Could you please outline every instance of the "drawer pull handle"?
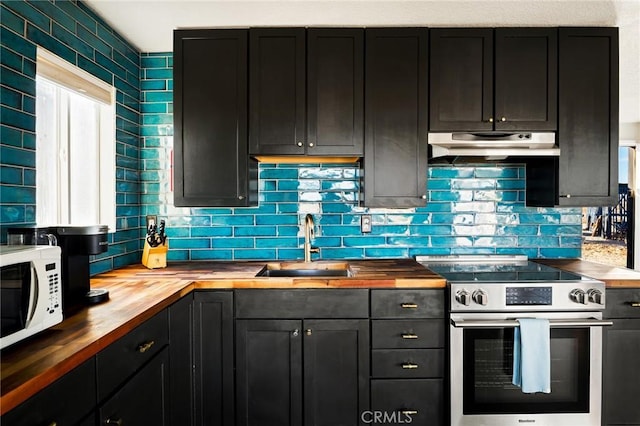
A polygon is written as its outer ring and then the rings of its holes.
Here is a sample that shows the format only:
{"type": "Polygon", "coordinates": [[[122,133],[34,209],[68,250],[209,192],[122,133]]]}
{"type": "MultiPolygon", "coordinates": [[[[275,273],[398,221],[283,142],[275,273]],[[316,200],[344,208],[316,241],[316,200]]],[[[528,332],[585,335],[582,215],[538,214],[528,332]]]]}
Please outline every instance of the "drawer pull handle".
{"type": "Polygon", "coordinates": [[[52,421],[48,426],[58,426],[57,422],[56,421],[52,421]]]}
{"type": "Polygon", "coordinates": [[[402,334],[402,338],[405,339],[418,339],[418,335],[414,334],[402,334]]]}
{"type": "Polygon", "coordinates": [[[418,365],[413,363],[403,363],[402,366],[403,369],[417,369],[418,367],[418,365]]]}
{"type": "Polygon", "coordinates": [[[418,411],[416,410],[403,410],[400,412],[404,415],[410,415],[408,416],[417,415],[418,413],[418,411]]]}
{"type": "Polygon", "coordinates": [[[144,353],[148,351],[155,343],[154,341],[148,341],[138,346],[137,351],[140,353],[144,353]]]}
{"type": "Polygon", "coordinates": [[[123,423],[122,419],[112,419],[110,418],[105,421],[106,426],[107,425],[114,425],[121,426],[123,423]]]}
{"type": "Polygon", "coordinates": [[[640,301],[631,301],[633,302],[628,302],[631,307],[640,308],[640,301]]]}
{"type": "Polygon", "coordinates": [[[307,336],[311,336],[312,335],[312,331],[311,329],[307,329],[305,332],[305,333],[307,336]]]}
{"type": "Polygon", "coordinates": [[[414,303],[402,303],[401,306],[402,308],[407,309],[417,309],[418,307],[418,305],[414,303]]]}

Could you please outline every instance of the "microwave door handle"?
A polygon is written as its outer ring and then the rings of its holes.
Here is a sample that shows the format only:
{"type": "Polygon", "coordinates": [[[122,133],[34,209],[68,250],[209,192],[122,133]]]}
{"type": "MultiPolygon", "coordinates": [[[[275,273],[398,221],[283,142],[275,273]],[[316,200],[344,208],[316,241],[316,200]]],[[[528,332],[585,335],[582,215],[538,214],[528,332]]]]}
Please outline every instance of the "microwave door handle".
{"type": "Polygon", "coordinates": [[[37,271],[34,265],[32,263],[31,268],[31,281],[32,285],[30,290],[29,305],[25,326],[29,325],[35,315],[37,302],[39,294],[39,289],[40,283],[39,283],[37,271]]]}
{"type": "MultiPolygon", "coordinates": [[[[457,320],[451,319],[451,323],[454,327],[461,328],[513,328],[519,326],[518,320],[457,320]]],[[[613,322],[611,321],[594,319],[560,320],[550,320],[550,327],[585,327],[608,326],[612,326],[613,322]]]]}

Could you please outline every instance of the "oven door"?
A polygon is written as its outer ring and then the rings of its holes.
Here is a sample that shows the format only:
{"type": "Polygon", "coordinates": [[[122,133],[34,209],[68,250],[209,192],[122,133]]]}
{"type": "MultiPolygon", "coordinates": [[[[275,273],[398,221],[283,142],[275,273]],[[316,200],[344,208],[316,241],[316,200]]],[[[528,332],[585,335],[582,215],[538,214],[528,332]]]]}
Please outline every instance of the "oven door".
{"type": "Polygon", "coordinates": [[[504,425],[521,425],[525,424],[554,426],[565,425],[599,426],[601,413],[602,335],[602,326],[612,324],[602,320],[602,313],[523,313],[516,316],[512,314],[451,314],[451,360],[451,422],[453,426],[504,425]],[[545,318],[550,320],[551,374],[551,393],[526,394],[512,384],[513,366],[513,337],[518,318],[545,318]]]}

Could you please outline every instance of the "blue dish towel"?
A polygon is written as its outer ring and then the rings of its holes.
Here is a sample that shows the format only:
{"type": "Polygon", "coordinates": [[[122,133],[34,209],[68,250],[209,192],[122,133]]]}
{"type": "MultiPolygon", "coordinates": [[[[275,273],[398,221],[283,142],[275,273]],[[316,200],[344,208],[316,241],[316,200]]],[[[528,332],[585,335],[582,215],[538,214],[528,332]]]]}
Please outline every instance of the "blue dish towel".
{"type": "Polygon", "coordinates": [[[515,328],[514,335],[513,362],[513,378],[512,383],[517,386],[521,387],[523,393],[534,393],[538,392],[551,393],[550,382],[550,334],[549,321],[545,319],[529,318],[523,318],[517,320],[520,326],[515,328]]]}

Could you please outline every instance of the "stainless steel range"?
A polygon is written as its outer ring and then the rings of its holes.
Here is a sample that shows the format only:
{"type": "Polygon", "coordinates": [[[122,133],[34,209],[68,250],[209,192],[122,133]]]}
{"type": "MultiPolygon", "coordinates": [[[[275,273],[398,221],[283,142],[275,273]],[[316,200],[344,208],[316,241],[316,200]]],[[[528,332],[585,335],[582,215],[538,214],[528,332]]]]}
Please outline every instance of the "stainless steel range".
{"type": "Polygon", "coordinates": [[[448,280],[450,292],[450,347],[451,425],[456,426],[502,425],[597,426],[601,425],[602,363],[602,327],[612,323],[601,319],[605,303],[605,286],[603,282],[529,261],[525,256],[423,256],[415,259],[448,280]],[[551,393],[525,393],[512,383],[513,371],[514,331],[522,318],[543,318],[549,321],[551,393]]]}

